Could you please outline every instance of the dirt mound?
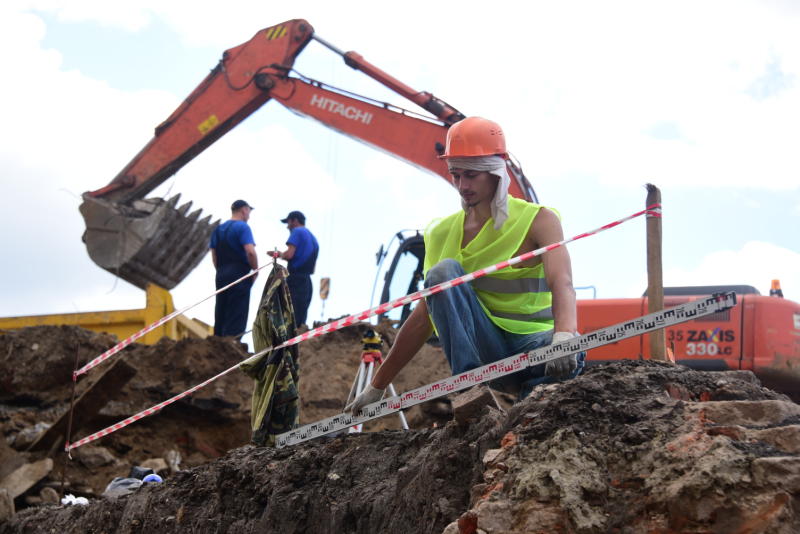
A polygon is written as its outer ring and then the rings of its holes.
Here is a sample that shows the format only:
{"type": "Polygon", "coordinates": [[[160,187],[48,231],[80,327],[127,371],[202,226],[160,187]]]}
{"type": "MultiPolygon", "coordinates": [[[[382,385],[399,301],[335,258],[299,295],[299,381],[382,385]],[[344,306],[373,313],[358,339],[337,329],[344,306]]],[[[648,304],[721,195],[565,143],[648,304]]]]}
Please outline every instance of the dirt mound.
{"type": "Polygon", "coordinates": [[[704,373],[655,362],[622,362],[590,369],[580,378],[566,383],[541,387],[506,413],[489,409],[482,418],[463,426],[451,422],[441,428],[412,431],[388,431],[319,439],[281,450],[244,446],[210,463],[177,473],[162,484],[148,486],[115,501],[99,499],[84,507],[42,507],[25,509],[0,527],[0,533],[47,531],[80,532],[350,532],[621,533],[787,533],[800,531],[800,439],[800,406],[765,388],[748,372],[704,373]]]}
{"type": "MultiPolygon", "coordinates": [[[[237,370],[159,412],[99,440],[73,450],[74,461],[63,462],[64,431],[36,450],[28,450],[47,428],[67,412],[72,394],[72,374],[76,359],[81,367],[116,343],[115,337],[72,327],[39,326],[0,335],[0,433],[0,481],[17,468],[49,457],[57,460],[54,470],[16,499],[16,509],[38,504],[43,487],[61,489],[62,470],[65,478],[65,491],[79,496],[97,497],[114,477],[127,476],[132,466],[156,459],[170,459],[174,469],[200,465],[250,441],[250,407],[253,381],[237,370]]],[[[80,377],[76,389],[76,399],[87,391],[101,389],[96,385],[105,371],[119,360],[132,368],[132,378],[109,395],[85,423],[73,426],[73,442],[174,396],[236,364],[248,356],[245,346],[233,341],[214,337],[204,340],[162,341],[152,346],[133,344],[80,377]]],[[[301,422],[306,423],[341,412],[358,368],[365,325],[357,326],[308,341],[300,347],[301,422]]],[[[440,349],[428,345],[395,384],[400,390],[416,387],[447,375],[447,365],[440,349]]],[[[382,420],[367,428],[400,428],[398,418],[382,420]]],[[[411,425],[431,426],[432,420],[418,409],[411,425]]],[[[382,328],[387,344],[394,338],[394,329],[382,328]]]]}

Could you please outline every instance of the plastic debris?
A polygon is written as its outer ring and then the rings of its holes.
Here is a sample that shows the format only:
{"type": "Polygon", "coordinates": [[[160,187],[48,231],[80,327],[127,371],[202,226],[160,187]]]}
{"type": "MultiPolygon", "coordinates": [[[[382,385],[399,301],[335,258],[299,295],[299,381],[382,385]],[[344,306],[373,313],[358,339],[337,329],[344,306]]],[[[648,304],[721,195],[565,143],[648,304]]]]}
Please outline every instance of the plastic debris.
{"type": "Polygon", "coordinates": [[[123,477],[115,477],[108,485],[102,495],[105,497],[112,499],[132,493],[138,489],[143,483],[143,481],[137,478],[123,477]]]}
{"type": "Polygon", "coordinates": [[[87,505],[90,503],[86,497],[77,497],[72,494],[67,494],[61,500],[61,504],[66,505],[87,505]]]}

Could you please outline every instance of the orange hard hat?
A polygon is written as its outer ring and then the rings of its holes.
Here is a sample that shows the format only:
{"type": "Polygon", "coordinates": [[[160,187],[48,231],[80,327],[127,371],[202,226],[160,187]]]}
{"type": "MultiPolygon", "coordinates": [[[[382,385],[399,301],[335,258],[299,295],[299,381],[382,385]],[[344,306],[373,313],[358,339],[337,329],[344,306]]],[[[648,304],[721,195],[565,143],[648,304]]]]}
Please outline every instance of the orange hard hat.
{"type": "Polygon", "coordinates": [[[505,139],[502,128],[495,122],[479,117],[468,117],[452,125],[447,132],[445,153],[439,158],[469,157],[498,155],[505,156],[507,153],[505,139]]]}

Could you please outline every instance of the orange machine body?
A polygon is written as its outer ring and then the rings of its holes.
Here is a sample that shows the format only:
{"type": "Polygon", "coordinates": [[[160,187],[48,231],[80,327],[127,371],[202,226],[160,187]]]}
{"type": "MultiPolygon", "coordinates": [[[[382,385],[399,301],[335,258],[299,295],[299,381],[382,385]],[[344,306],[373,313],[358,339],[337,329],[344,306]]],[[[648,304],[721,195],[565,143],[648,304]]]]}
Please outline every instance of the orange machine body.
{"type": "MultiPolygon", "coordinates": [[[[787,299],[750,294],[737,295],[737,305],[727,311],[666,328],[666,343],[677,363],[699,370],[713,371],[732,370],[748,370],[754,372],[765,386],[786,393],[796,399],[800,397],[800,304],[787,299]]],[[[578,326],[580,332],[585,333],[642,316],[647,314],[647,297],[637,298],[584,300],[578,301],[578,326]]],[[[589,365],[621,359],[650,359],[649,336],[643,335],[607,345],[588,351],[587,358],[589,365]]],[[[697,298],[697,296],[665,296],[665,307],[672,307],[697,298]]]]}

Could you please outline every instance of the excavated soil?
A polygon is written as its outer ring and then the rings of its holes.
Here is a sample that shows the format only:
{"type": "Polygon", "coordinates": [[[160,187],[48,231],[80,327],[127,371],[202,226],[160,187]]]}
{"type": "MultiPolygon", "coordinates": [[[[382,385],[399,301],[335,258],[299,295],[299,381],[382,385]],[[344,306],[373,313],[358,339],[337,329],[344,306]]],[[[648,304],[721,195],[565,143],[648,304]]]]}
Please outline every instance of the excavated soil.
{"type": "MultiPolygon", "coordinates": [[[[57,462],[51,474],[15,501],[17,510],[38,502],[39,491],[46,486],[61,490],[61,477],[65,477],[65,493],[97,498],[114,477],[127,476],[131,467],[153,459],[180,458],[179,469],[200,465],[250,441],[251,378],[235,370],[188,397],[117,432],[74,450],[70,462],[61,451],[26,452],[38,433],[68,410],[72,393],[72,373],[77,359],[79,368],[117,343],[115,337],[74,327],[41,326],[0,334],[0,433],[0,481],[18,467],[49,456],[57,462]]],[[[178,394],[236,364],[248,356],[245,346],[231,340],[211,337],[205,340],[162,341],[152,346],[133,344],[80,377],[76,389],[76,399],[96,382],[98,376],[118,357],[135,369],[136,375],[102,408],[90,426],[72,429],[73,442],[178,394]]],[[[301,423],[311,422],[341,412],[359,366],[362,336],[367,325],[358,326],[308,341],[300,348],[301,423]]],[[[427,345],[415,362],[401,374],[395,384],[402,391],[447,376],[448,368],[440,349],[427,345]]],[[[438,420],[417,408],[409,414],[410,425],[429,426],[438,420]]],[[[401,428],[398,417],[370,423],[368,429],[401,428]]],[[[381,328],[388,343],[395,334],[391,328],[381,328]]]]}
{"type": "MultiPolygon", "coordinates": [[[[93,497],[88,506],[41,505],[23,509],[0,526],[0,534],[31,532],[271,532],[294,533],[308,532],[553,533],[800,533],[800,407],[783,395],[764,388],[750,372],[702,373],[664,363],[624,361],[591,368],[576,380],[537,388],[529,398],[502,411],[486,407],[482,415],[465,423],[447,422],[445,408],[418,412],[414,431],[389,430],[318,439],[281,450],[243,445],[199,466],[186,464],[160,484],[148,484],[131,495],[114,500],[93,497]],[[438,414],[436,425],[427,415],[438,414]]],[[[237,388],[247,389],[247,382],[234,372],[225,391],[212,388],[209,405],[196,406],[193,400],[100,440],[97,445],[111,449],[119,462],[115,477],[142,458],[133,453],[147,446],[154,455],[171,446],[199,461],[203,452],[188,442],[159,442],[160,435],[211,431],[197,427],[205,417],[234,420],[247,419],[247,406],[231,407],[237,388]],[[185,414],[194,411],[199,415],[188,429],[185,414]]],[[[337,412],[353,378],[360,351],[358,330],[318,339],[301,350],[301,391],[306,422],[337,412]]],[[[48,403],[63,404],[57,379],[43,393],[3,392],[2,425],[7,440],[18,434],[19,413],[46,413],[48,403]]],[[[175,379],[181,365],[201,363],[182,356],[181,343],[161,343],[173,357],[154,357],[151,363],[173,377],[133,378],[126,402],[133,403],[175,379]],[[133,387],[139,379],[150,386],[133,387]]],[[[413,387],[415,377],[430,381],[447,372],[439,348],[426,347],[417,376],[399,377],[399,390],[413,387]]],[[[226,368],[228,342],[208,339],[207,367],[226,368]]],[[[22,351],[22,342],[9,352],[8,338],[33,341],[22,332],[0,338],[0,355],[22,351]]],[[[68,380],[75,351],[63,352],[70,362],[64,369],[68,380]]],[[[72,461],[66,472],[89,476],[74,465],[72,461]]],[[[93,334],[72,333],[89,345],[93,334]]],[[[137,347],[141,354],[160,349],[137,347]]],[[[8,383],[22,384],[20,373],[8,383]]],[[[7,356],[0,373],[13,363],[7,356]]]]}

